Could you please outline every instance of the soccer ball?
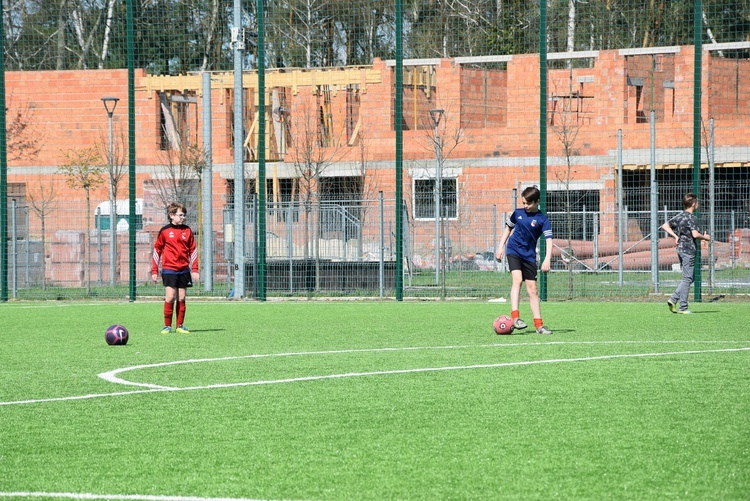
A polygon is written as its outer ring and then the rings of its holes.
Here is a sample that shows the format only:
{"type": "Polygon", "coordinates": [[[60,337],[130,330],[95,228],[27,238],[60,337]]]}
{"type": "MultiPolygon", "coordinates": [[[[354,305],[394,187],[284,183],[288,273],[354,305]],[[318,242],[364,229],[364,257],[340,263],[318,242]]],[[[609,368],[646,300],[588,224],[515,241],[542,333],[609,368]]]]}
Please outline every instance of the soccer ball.
{"type": "Polygon", "coordinates": [[[501,315],[494,320],[493,326],[495,333],[499,335],[506,335],[511,334],[514,328],[513,321],[511,318],[506,315],[501,315]]]}
{"type": "Polygon", "coordinates": [[[129,336],[128,330],[124,326],[117,324],[115,324],[108,327],[105,333],[105,339],[108,345],[123,345],[127,344],[129,336]]]}

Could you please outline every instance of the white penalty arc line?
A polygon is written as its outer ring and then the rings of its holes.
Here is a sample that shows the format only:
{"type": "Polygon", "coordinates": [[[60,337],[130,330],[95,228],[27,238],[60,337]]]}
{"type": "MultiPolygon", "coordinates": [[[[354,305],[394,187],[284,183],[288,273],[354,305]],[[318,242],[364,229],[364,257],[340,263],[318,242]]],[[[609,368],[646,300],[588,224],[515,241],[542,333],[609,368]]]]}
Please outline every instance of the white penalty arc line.
{"type": "Polygon", "coordinates": [[[601,356],[512,362],[423,368],[401,369],[382,371],[357,372],[289,378],[284,379],[214,384],[210,385],[183,387],[162,387],[124,392],[106,393],[6,402],[0,402],[0,406],[79,400],[137,394],[163,392],[195,391],[202,390],[267,385],[311,381],[385,375],[480,369],[562,363],[580,362],[631,358],[640,358],[717,353],[742,352],[750,351],[749,347],[707,350],[697,350],[651,353],[605,355],[601,356]]]}
{"type": "Polygon", "coordinates": [[[426,350],[443,350],[489,348],[508,348],[536,346],[585,345],[640,344],[678,344],[701,343],[730,343],[743,341],[551,341],[542,343],[536,342],[507,344],[499,343],[472,345],[415,346],[411,347],[391,347],[295,352],[289,352],[270,354],[257,354],[172,361],[126,367],[98,374],[98,377],[115,384],[161,390],[175,390],[180,388],[130,381],[117,376],[128,371],[186,364],[265,358],[323,355],[411,351],[426,350]]]}
{"type": "Polygon", "coordinates": [[[134,495],[112,494],[75,493],[33,492],[0,492],[0,497],[37,498],[55,498],[81,500],[102,500],[125,501],[260,501],[255,499],[243,498],[211,497],[178,496],[160,495],[134,495]]]}

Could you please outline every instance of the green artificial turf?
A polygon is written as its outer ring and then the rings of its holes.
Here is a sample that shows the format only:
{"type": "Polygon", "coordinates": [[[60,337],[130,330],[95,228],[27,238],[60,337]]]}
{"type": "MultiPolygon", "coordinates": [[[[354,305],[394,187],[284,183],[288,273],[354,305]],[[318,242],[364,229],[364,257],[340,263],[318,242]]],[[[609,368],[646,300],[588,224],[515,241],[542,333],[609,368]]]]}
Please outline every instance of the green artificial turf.
{"type": "MultiPolygon", "coordinates": [[[[747,499],[750,486],[750,331],[746,331],[749,303],[692,303],[693,315],[672,315],[662,303],[543,303],[544,322],[556,332],[551,337],[532,334],[531,329],[500,337],[490,330],[495,315],[509,312],[509,305],[480,302],[205,302],[189,301],[186,322],[190,335],[161,335],[161,303],[9,303],[0,305],[0,497],[45,499],[39,493],[64,493],[68,496],[169,496],[262,499],[747,499]],[[127,346],[106,346],[105,328],[119,322],[131,331],[127,346]],[[143,386],[116,384],[97,375],[125,368],[115,376],[143,386]]],[[[521,314],[531,324],[527,302],[521,314]]]]}

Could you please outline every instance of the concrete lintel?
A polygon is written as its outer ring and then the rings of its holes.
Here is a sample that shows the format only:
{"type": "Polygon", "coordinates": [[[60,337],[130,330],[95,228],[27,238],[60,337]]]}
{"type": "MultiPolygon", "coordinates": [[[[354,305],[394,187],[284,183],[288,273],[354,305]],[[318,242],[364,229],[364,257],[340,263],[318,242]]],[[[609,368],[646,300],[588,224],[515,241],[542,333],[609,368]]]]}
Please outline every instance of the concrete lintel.
{"type": "Polygon", "coordinates": [[[675,54],[680,52],[680,46],[668,46],[666,47],[649,47],[639,48],[619,49],[618,54],[622,56],[645,55],[668,54],[675,54]]]}

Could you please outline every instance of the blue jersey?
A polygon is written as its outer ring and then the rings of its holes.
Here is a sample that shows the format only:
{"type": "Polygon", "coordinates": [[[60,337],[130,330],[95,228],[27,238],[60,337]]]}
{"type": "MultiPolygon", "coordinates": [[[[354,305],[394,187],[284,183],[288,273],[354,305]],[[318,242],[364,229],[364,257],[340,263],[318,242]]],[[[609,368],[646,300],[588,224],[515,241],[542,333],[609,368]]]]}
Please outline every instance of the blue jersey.
{"type": "Polygon", "coordinates": [[[506,255],[513,255],[518,257],[525,261],[536,262],[536,243],[543,233],[546,239],[552,239],[552,233],[551,224],[547,216],[542,212],[529,213],[523,208],[519,208],[512,213],[506,225],[513,230],[506,245],[506,255]]]}

